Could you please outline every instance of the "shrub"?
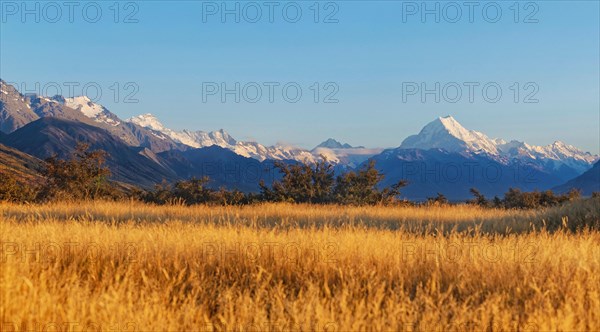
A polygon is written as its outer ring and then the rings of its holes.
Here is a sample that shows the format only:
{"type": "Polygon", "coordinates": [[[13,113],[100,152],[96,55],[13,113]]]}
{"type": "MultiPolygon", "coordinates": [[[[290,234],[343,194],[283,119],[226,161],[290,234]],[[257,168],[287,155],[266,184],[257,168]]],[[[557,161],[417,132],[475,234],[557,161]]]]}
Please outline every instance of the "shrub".
{"type": "Polygon", "coordinates": [[[323,157],[319,162],[312,164],[287,164],[279,162],[275,165],[283,175],[282,180],[274,182],[270,189],[261,181],[261,198],[266,201],[304,203],[330,203],[360,205],[370,205],[396,202],[400,193],[399,189],[406,185],[407,181],[400,181],[392,186],[381,190],[377,188],[384,177],[376,168],[373,160],[360,170],[345,172],[334,179],[334,173],[333,166],[323,157]]]}
{"type": "Polygon", "coordinates": [[[197,178],[194,177],[188,180],[176,182],[172,190],[172,197],[183,200],[186,204],[191,205],[196,204],[207,203],[211,201],[212,190],[206,187],[209,181],[209,177],[197,178]]]}
{"type": "Polygon", "coordinates": [[[238,190],[229,191],[223,188],[221,188],[217,191],[206,186],[209,182],[209,177],[197,178],[194,177],[188,180],[179,181],[172,185],[164,181],[160,184],[156,185],[153,191],[147,191],[138,196],[144,201],[159,204],[183,204],[188,205],[207,204],[236,205],[247,204],[251,202],[257,201],[254,195],[244,193],[238,190]]]}
{"type": "Polygon", "coordinates": [[[19,181],[13,176],[6,174],[0,173],[0,201],[4,201],[20,203],[31,202],[35,200],[38,192],[38,188],[28,183],[23,183],[19,181]]]}
{"type": "Polygon", "coordinates": [[[529,209],[533,209],[543,207],[550,207],[558,205],[568,201],[574,201],[580,199],[581,193],[576,189],[571,189],[568,193],[560,195],[556,195],[550,190],[542,192],[537,191],[529,192],[523,192],[519,189],[511,188],[505,195],[502,205],[506,208],[529,209]]]}
{"type": "Polygon", "coordinates": [[[53,199],[60,199],[64,200],[75,199],[93,199],[111,196],[114,192],[114,188],[110,188],[108,178],[111,174],[109,169],[105,166],[106,152],[100,150],[89,152],[89,145],[79,142],[70,160],[62,160],[54,156],[46,160],[46,169],[43,175],[48,179],[42,189],[40,198],[44,200],[53,199]]]}
{"type": "Polygon", "coordinates": [[[375,167],[375,162],[371,160],[369,163],[357,172],[351,171],[338,176],[334,190],[335,202],[341,204],[366,205],[385,204],[395,202],[400,194],[400,188],[406,186],[407,182],[402,180],[388,188],[381,190],[377,189],[380,183],[384,178],[384,175],[379,172],[375,167]]]}
{"type": "Polygon", "coordinates": [[[326,158],[322,157],[321,160],[313,164],[306,163],[294,164],[288,164],[281,162],[276,162],[275,166],[283,175],[282,181],[276,181],[272,184],[272,188],[268,188],[262,180],[260,184],[262,197],[267,201],[285,202],[306,203],[326,203],[331,201],[331,197],[334,181],[334,174],[333,165],[327,162],[326,158]]]}
{"type": "MultiPolygon", "coordinates": [[[[474,198],[473,200],[468,201],[468,203],[475,205],[477,205],[483,207],[488,207],[492,204],[486,199],[484,195],[479,192],[480,191],[475,188],[471,188],[470,191],[474,198]]],[[[495,199],[497,198],[496,196],[495,199]]]]}
{"type": "Polygon", "coordinates": [[[439,193],[438,192],[436,197],[428,197],[426,203],[426,205],[441,206],[448,205],[449,203],[448,199],[443,194],[439,193]]]}

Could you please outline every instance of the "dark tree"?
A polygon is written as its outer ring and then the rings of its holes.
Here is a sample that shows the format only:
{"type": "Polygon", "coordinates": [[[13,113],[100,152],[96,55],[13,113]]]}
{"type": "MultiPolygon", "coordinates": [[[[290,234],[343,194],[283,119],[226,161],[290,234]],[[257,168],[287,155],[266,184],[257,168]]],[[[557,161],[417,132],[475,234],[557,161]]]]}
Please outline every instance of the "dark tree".
{"type": "Polygon", "coordinates": [[[475,188],[471,188],[470,191],[471,193],[474,197],[474,199],[469,201],[469,203],[483,207],[489,207],[490,204],[483,194],[482,194],[475,188]]]}
{"type": "Polygon", "coordinates": [[[400,189],[408,184],[406,181],[402,180],[388,188],[382,190],[378,190],[378,186],[385,177],[375,167],[375,163],[372,159],[369,163],[357,172],[351,171],[337,177],[334,192],[334,198],[336,202],[342,204],[365,205],[385,204],[396,200],[400,193],[400,189]]]}
{"type": "Polygon", "coordinates": [[[101,150],[88,151],[90,145],[82,143],[78,143],[74,152],[69,160],[62,160],[54,156],[46,160],[47,165],[44,174],[47,179],[46,183],[42,190],[41,194],[44,199],[93,199],[105,196],[110,195],[112,190],[107,182],[111,172],[105,165],[107,153],[101,150]]]}

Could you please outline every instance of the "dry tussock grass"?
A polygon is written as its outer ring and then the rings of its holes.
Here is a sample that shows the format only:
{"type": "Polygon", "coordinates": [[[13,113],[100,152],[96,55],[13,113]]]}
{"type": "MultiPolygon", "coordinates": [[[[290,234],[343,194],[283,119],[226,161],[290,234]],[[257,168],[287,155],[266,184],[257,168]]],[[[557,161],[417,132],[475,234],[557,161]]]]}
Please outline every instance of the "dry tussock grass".
{"type": "Polygon", "coordinates": [[[2,255],[0,259],[0,315],[3,329],[39,330],[55,328],[74,331],[98,328],[117,331],[180,330],[284,330],[352,331],[356,330],[423,331],[457,331],[600,330],[600,231],[540,230],[542,224],[565,222],[567,227],[578,219],[599,221],[600,200],[590,200],[561,208],[541,211],[515,211],[485,210],[468,206],[417,208],[413,207],[331,207],[276,204],[242,207],[162,207],[131,203],[92,202],[79,204],[19,205],[0,205],[2,255]]]}

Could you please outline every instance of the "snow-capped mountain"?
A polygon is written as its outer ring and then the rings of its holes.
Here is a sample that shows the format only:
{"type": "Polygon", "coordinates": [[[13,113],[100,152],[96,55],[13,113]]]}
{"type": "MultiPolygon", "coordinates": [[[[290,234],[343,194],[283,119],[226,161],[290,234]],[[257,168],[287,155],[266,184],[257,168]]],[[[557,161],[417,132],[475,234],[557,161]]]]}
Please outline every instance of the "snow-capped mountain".
{"type": "Polygon", "coordinates": [[[151,114],[144,114],[125,120],[148,129],[155,131],[159,135],[163,135],[175,141],[194,148],[198,148],[207,147],[215,145],[228,149],[242,156],[256,159],[262,161],[267,159],[280,160],[292,160],[312,162],[316,160],[311,152],[292,146],[281,144],[273,146],[265,146],[256,142],[237,141],[222,129],[210,132],[185,130],[177,131],[168,128],[163,125],[158,118],[151,114]]]}
{"type": "Polygon", "coordinates": [[[311,151],[314,156],[325,157],[330,162],[334,164],[346,165],[352,168],[355,168],[370,158],[381,153],[385,149],[377,148],[348,148],[334,149],[318,147],[311,151]]]}
{"type": "Polygon", "coordinates": [[[137,146],[147,148],[155,152],[160,152],[172,149],[178,149],[184,147],[169,138],[157,138],[156,132],[131,123],[122,121],[117,115],[111,112],[105,107],[97,103],[93,102],[86,96],[79,96],[66,98],[62,96],[58,95],[50,98],[37,96],[32,102],[32,106],[35,112],[42,117],[57,117],[85,123],[105,129],[131,146],[137,146]]]}
{"type": "Polygon", "coordinates": [[[419,134],[407,137],[402,143],[400,148],[405,149],[423,149],[425,150],[439,148],[451,152],[462,152],[466,151],[478,153],[485,153],[491,155],[498,155],[497,142],[489,138],[485,134],[475,131],[466,129],[451,116],[437,118],[428,124],[421,130],[419,134]]]}
{"type": "Polygon", "coordinates": [[[535,146],[522,142],[491,138],[480,132],[466,129],[451,116],[436,119],[424,127],[418,134],[406,138],[398,148],[386,150],[372,158],[375,162],[378,169],[385,175],[384,184],[390,185],[400,180],[408,180],[409,186],[402,191],[409,199],[424,200],[441,192],[451,200],[460,201],[471,197],[470,188],[477,188],[485,195],[490,197],[503,195],[509,188],[519,188],[525,191],[550,189],[576,177],[592,167],[592,163],[599,158],[560,141],[547,146],[535,146]]]}
{"type": "MultiPolygon", "coordinates": [[[[343,143],[343,144],[336,140],[332,138],[330,138],[316,146],[315,149],[319,148],[340,149],[350,149],[354,147],[346,143],[343,143]]],[[[363,147],[356,147],[359,148],[365,148],[363,147]]]]}
{"type": "Polygon", "coordinates": [[[543,167],[557,170],[565,166],[570,168],[579,174],[585,172],[599,157],[580,150],[575,147],[558,141],[546,146],[537,146],[513,140],[509,142],[502,139],[493,139],[480,132],[466,129],[451,116],[437,118],[425,126],[419,134],[410,136],[402,142],[399,149],[443,149],[450,152],[485,155],[505,164],[509,163],[513,160],[518,160],[524,162],[540,163],[543,167]]]}
{"type": "Polygon", "coordinates": [[[335,164],[346,165],[353,168],[372,157],[382,152],[384,149],[368,149],[362,146],[354,147],[346,143],[341,143],[333,138],[329,138],[315,147],[311,152],[314,156],[319,157],[323,156],[330,162],[335,164]]]}
{"type": "Polygon", "coordinates": [[[106,124],[110,126],[117,126],[122,123],[117,116],[101,105],[93,102],[86,96],[79,96],[70,98],[66,98],[62,96],[53,96],[51,99],[65,106],[81,112],[82,114],[98,123],[106,124]]]}
{"type": "Polygon", "coordinates": [[[198,148],[216,145],[223,147],[235,146],[236,142],[232,137],[223,130],[215,131],[214,132],[192,131],[185,130],[178,132],[164,126],[156,117],[151,114],[143,114],[127,119],[126,121],[154,131],[155,131],[158,138],[168,137],[178,142],[194,148],[198,148]]]}
{"type": "Polygon", "coordinates": [[[87,96],[80,96],[68,98],[59,95],[52,97],[38,95],[34,93],[22,94],[13,86],[0,79],[0,131],[9,134],[36,120],[49,117],[65,119],[70,121],[79,122],[104,129],[130,146],[147,148],[156,153],[173,149],[184,149],[188,147],[169,139],[158,139],[153,131],[134,124],[122,121],[119,117],[101,105],[93,102],[87,96]]]}
{"type": "Polygon", "coordinates": [[[318,145],[314,150],[310,151],[286,144],[277,144],[273,146],[266,146],[256,142],[248,141],[238,141],[222,129],[210,132],[185,130],[176,131],[164,126],[158,118],[151,114],[143,114],[131,118],[126,121],[154,131],[158,137],[167,137],[182,144],[195,148],[209,147],[214,145],[228,149],[242,156],[256,159],[262,161],[269,159],[274,160],[292,160],[304,162],[316,162],[321,156],[325,156],[327,160],[335,164],[342,164],[354,167],[371,157],[381,152],[384,149],[366,149],[362,147],[353,147],[348,144],[343,144],[331,138],[318,145]]]}
{"type": "Polygon", "coordinates": [[[587,166],[598,160],[598,156],[594,156],[588,152],[583,152],[574,146],[558,141],[546,146],[537,146],[518,141],[504,142],[500,139],[498,149],[501,155],[510,158],[525,159],[542,160],[557,161],[555,164],[556,168],[563,164],[573,168],[580,172],[584,172],[588,167],[587,166]]]}

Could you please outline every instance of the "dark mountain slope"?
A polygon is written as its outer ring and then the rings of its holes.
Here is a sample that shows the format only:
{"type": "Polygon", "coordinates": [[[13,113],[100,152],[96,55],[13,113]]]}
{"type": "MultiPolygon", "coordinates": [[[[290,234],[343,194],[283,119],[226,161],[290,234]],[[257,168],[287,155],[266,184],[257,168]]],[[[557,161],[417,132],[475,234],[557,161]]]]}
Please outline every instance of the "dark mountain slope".
{"type": "Polygon", "coordinates": [[[449,152],[442,149],[421,150],[417,149],[390,149],[372,158],[376,163],[376,168],[384,174],[385,178],[382,184],[388,186],[393,184],[402,179],[409,180],[409,185],[401,191],[405,197],[414,200],[424,200],[428,197],[434,197],[438,192],[445,195],[449,199],[455,201],[465,200],[471,198],[470,188],[476,188],[487,196],[502,195],[511,187],[519,188],[526,191],[547,189],[562,181],[553,174],[546,173],[532,165],[522,164],[505,165],[483,155],[474,154],[470,155],[449,152]]]}
{"type": "Polygon", "coordinates": [[[139,153],[142,148],[132,148],[105,130],[83,123],[50,117],[40,119],[29,124],[11,134],[3,140],[5,144],[12,147],[42,159],[55,155],[61,158],[70,158],[78,142],[89,143],[91,150],[101,149],[108,153],[107,163],[113,174],[113,180],[138,185],[142,187],[150,187],[164,179],[172,181],[178,178],[174,173],[154,161],[139,153]]]}
{"type": "Polygon", "coordinates": [[[29,100],[18,92],[14,87],[1,80],[0,81],[0,132],[11,133],[17,129],[22,127],[28,123],[36,120],[40,117],[36,114],[35,114],[29,105],[29,100]]]}
{"type": "Polygon", "coordinates": [[[237,189],[246,192],[259,192],[259,180],[264,180],[267,185],[271,183],[278,173],[275,169],[272,161],[265,161],[261,162],[255,159],[241,156],[227,149],[216,146],[211,146],[205,148],[193,149],[186,151],[169,151],[158,154],[164,165],[184,179],[207,176],[210,178],[210,186],[214,188],[223,187],[229,189],[237,189]]]}
{"type": "Polygon", "coordinates": [[[583,195],[590,195],[594,192],[600,192],[600,160],[589,170],[577,177],[561,185],[554,188],[554,190],[560,193],[566,192],[574,188],[581,190],[583,195]]]}
{"type": "Polygon", "coordinates": [[[41,181],[41,175],[40,175],[44,168],[44,162],[37,158],[2,144],[0,144],[0,174],[8,175],[22,181],[33,182],[37,182],[41,181]]]}

